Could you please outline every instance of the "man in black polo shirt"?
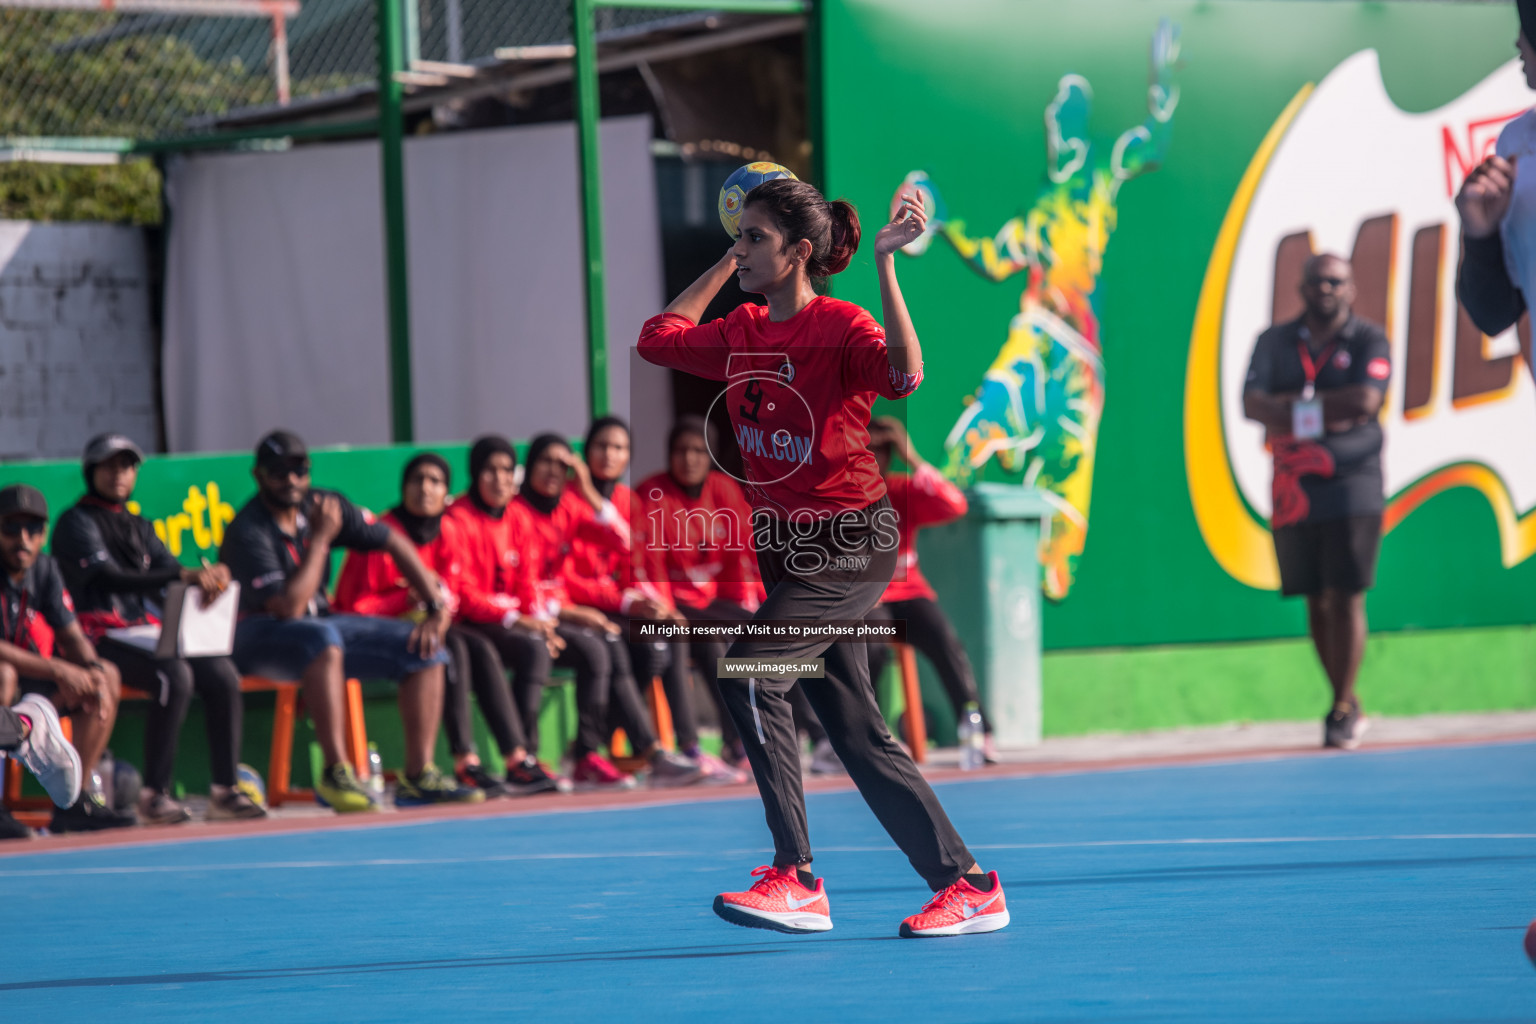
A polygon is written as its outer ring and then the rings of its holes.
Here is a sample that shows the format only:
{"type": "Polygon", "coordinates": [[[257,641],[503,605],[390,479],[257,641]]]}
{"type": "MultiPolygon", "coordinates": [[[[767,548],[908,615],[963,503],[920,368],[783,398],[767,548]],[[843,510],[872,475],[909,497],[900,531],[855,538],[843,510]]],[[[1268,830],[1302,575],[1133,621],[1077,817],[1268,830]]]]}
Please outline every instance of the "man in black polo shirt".
{"type": "Polygon", "coordinates": [[[84,788],[69,806],[56,809],[49,827],[54,831],[87,831],[132,826],[134,817],[116,813],[103,799],[103,783],[95,771],[116,722],[121,680],[115,665],[100,660],[95,649],[77,622],[72,603],[54,558],[41,552],[47,534],[48,510],[43,493],[25,484],[0,488],[0,695],[9,701],[17,690],[42,696],[72,718],[74,743],[80,755],[84,788]]]}
{"type": "Polygon", "coordinates": [[[302,440],[287,431],[275,431],[257,445],[254,474],[259,491],[228,526],[219,556],[241,586],[241,610],[232,656],[243,674],[300,681],[325,759],[325,771],[316,784],[317,796],[339,813],[379,809],[344,755],[343,693],[346,677],[399,680],[399,705],[406,732],[406,764],[396,792],[396,806],[484,800],[483,791],[458,785],[438,771],[431,759],[442,711],[445,653],[441,641],[451,621],[435,576],[427,570],[404,535],[373,519],[339,494],[310,489],[310,458],[302,440]],[[392,556],[426,614],[421,622],[331,614],[325,593],[334,547],[366,551],[383,549],[392,556]]]}
{"type": "Polygon", "coordinates": [[[1334,704],[1324,721],[1324,746],[1353,749],[1368,726],[1354,688],[1367,634],[1364,592],[1373,585],[1384,504],[1381,453],[1383,436],[1378,417],[1390,376],[1390,345],[1381,328],[1351,314],[1355,292],[1350,264],[1336,255],[1314,255],[1305,265],[1301,292],[1307,310],[1299,319],[1271,327],[1259,336],[1245,381],[1244,415],[1264,425],[1274,458],[1272,525],[1284,596],[1307,595],[1310,634],[1334,692],[1334,704]]]}

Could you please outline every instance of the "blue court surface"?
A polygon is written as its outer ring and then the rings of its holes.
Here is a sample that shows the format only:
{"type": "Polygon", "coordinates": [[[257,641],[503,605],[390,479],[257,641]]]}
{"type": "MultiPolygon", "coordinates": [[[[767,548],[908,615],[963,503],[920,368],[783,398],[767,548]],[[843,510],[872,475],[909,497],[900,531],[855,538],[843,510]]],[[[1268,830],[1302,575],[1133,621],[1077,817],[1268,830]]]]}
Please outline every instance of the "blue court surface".
{"type": "Polygon", "coordinates": [[[939,787],[947,807],[983,864],[1002,873],[1014,924],[1000,934],[933,940],[896,939],[899,920],[919,907],[927,892],[853,791],[810,797],[818,872],[827,878],[836,929],[797,937],[733,928],[710,913],[717,890],[744,887],[750,869],[769,858],[755,797],[630,809],[506,816],[0,858],[0,901],[8,928],[0,956],[0,1020],[200,1020],[815,1021],[1133,1021],[1463,1022],[1536,1020],[1536,973],[1520,948],[1524,927],[1536,911],[1536,744],[1503,744],[964,782],[939,787]]]}

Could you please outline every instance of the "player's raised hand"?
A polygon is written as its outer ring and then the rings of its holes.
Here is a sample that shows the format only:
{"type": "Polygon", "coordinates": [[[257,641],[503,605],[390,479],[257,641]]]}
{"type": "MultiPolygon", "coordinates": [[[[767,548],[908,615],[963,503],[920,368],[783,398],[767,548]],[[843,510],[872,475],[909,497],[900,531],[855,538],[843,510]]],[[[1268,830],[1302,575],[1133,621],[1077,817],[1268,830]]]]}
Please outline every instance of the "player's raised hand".
{"type": "Polygon", "coordinates": [[[1483,238],[1491,236],[1498,231],[1502,219],[1509,209],[1516,173],[1516,162],[1494,155],[1482,162],[1467,176],[1455,200],[1465,235],[1471,238],[1483,238]]]}
{"type": "Polygon", "coordinates": [[[875,250],[877,255],[889,255],[918,239],[925,231],[927,224],[927,212],[921,190],[908,187],[896,197],[891,221],[881,228],[875,237],[875,250]]]}
{"type": "Polygon", "coordinates": [[[920,198],[928,219],[925,231],[916,239],[901,249],[908,256],[920,256],[927,250],[935,233],[943,230],[946,217],[943,201],[926,171],[917,170],[909,173],[893,195],[890,207],[892,220],[902,213],[904,200],[914,195],[920,198]]]}

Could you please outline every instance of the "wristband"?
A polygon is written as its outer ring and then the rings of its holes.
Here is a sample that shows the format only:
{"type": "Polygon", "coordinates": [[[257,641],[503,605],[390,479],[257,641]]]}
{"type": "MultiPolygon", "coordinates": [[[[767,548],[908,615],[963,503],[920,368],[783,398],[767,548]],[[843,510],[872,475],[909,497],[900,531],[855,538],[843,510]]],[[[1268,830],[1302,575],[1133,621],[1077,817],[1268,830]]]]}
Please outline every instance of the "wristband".
{"type": "Polygon", "coordinates": [[[424,603],[424,608],[429,616],[439,614],[444,608],[443,602],[435,598],[431,598],[424,603]]]}

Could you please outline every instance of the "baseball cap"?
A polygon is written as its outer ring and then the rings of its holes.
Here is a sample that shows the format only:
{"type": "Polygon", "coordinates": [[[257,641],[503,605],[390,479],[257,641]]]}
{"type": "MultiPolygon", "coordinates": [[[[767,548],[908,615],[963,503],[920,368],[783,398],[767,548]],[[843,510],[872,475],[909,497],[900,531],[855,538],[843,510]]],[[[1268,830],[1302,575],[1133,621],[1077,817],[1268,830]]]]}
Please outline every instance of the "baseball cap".
{"type": "Polygon", "coordinates": [[[26,484],[14,484],[0,489],[0,518],[15,515],[30,516],[47,520],[49,515],[46,499],[38,489],[26,484]]]}
{"type": "Polygon", "coordinates": [[[137,444],[126,435],[114,433],[105,433],[92,438],[87,444],[82,457],[83,466],[88,470],[110,459],[117,454],[123,452],[130,452],[140,464],[144,461],[144,454],[137,444]]]}
{"type": "Polygon", "coordinates": [[[258,444],[255,451],[257,465],[266,468],[285,466],[296,460],[307,459],[309,454],[306,446],[302,439],[292,432],[283,430],[275,430],[264,437],[258,444]]]}

